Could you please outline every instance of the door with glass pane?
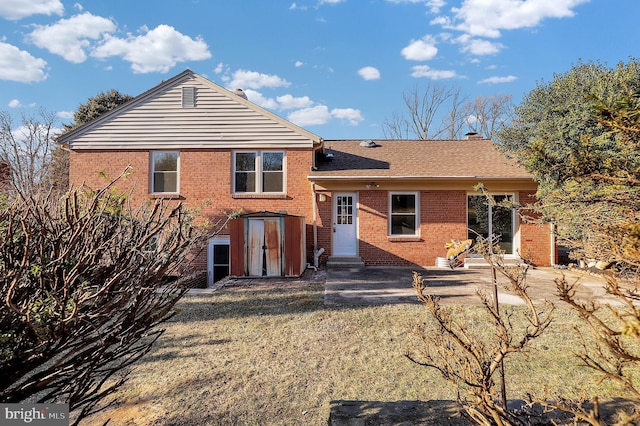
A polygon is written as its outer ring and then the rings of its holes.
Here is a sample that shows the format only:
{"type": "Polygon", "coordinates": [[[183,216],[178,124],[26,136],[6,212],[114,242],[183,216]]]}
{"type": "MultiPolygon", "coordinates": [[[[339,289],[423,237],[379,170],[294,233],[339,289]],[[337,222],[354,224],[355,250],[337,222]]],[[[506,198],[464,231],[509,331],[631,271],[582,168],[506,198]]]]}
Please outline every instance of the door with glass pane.
{"type": "Polygon", "coordinates": [[[356,193],[336,193],[334,197],[333,228],[333,255],[338,256],[356,256],[357,248],[356,193]]]}
{"type": "Polygon", "coordinates": [[[208,243],[208,286],[228,276],[230,272],[230,244],[228,236],[212,240],[208,243]]]}
{"type": "Polygon", "coordinates": [[[498,246],[506,255],[515,254],[514,239],[514,209],[500,205],[501,203],[513,201],[513,195],[503,194],[499,195],[493,195],[496,204],[491,206],[486,196],[481,195],[468,195],[468,238],[476,240],[478,234],[487,239],[491,235],[495,235],[499,237],[498,246]]]}

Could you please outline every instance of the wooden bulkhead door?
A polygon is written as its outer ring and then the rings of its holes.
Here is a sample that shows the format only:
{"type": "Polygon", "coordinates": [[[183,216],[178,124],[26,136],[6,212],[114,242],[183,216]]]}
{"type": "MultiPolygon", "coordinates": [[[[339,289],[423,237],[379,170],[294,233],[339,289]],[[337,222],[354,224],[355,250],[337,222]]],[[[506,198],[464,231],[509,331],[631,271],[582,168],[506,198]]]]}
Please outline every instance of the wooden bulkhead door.
{"type": "Polygon", "coordinates": [[[248,219],[247,267],[249,276],[282,276],[282,229],[280,223],[280,218],[261,218],[257,219],[248,219]]]}

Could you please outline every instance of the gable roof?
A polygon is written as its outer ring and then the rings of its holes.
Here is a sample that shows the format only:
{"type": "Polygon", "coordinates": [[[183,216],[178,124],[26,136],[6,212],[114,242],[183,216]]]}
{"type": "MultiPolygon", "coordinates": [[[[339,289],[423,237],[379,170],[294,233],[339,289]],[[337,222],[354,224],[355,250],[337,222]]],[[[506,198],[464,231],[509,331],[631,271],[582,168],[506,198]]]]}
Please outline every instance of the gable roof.
{"type": "Polygon", "coordinates": [[[189,70],[185,71],[141,94],[130,101],[88,123],[60,136],[58,142],[69,145],[69,149],[97,149],[101,150],[122,149],[160,149],[215,148],[310,147],[321,144],[322,138],[264,109],[259,106],[189,70]],[[195,107],[189,108],[182,107],[182,87],[195,87],[195,107]]]}
{"type": "Polygon", "coordinates": [[[358,140],[325,140],[325,153],[329,148],[334,157],[329,161],[317,161],[317,170],[310,173],[309,180],[336,179],[350,180],[355,179],[467,179],[520,179],[533,180],[533,176],[501,153],[493,141],[482,139],[448,141],[402,140],[375,140],[368,143],[358,140]]]}

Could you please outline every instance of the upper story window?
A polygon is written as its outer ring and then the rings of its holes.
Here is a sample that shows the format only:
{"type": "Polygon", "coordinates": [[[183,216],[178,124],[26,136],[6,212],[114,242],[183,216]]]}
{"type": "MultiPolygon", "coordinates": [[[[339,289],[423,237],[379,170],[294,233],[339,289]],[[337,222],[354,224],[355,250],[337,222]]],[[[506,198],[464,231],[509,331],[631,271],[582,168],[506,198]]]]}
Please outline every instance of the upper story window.
{"type": "Polygon", "coordinates": [[[178,193],[179,171],[179,151],[156,151],[151,153],[151,173],[152,177],[151,188],[151,193],[178,193]]]}
{"type": "Polygon", "coordinates": [[[418,213],[418,197],[417,193],[390,193],[390,210],[389,221],[390,235],[418,235],[418,228],[419,224],[418,213]]]}
{"type": "Polygon", "coordinates": [[[285,154],[283,151],[246,151],[234,153],[234,193],[284,193],[285,154]]]}

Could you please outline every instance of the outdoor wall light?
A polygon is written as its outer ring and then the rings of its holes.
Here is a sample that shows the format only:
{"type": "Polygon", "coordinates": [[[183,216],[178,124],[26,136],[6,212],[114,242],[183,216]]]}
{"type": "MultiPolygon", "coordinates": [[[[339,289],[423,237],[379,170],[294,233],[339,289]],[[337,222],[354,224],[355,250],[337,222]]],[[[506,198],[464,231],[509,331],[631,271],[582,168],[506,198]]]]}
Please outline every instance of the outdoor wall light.
{"type": "Polygon", "coordinates": [[[326,194],[318,194],[318,201],[321,202],[325,202],[327,198],[326,194]]]}

